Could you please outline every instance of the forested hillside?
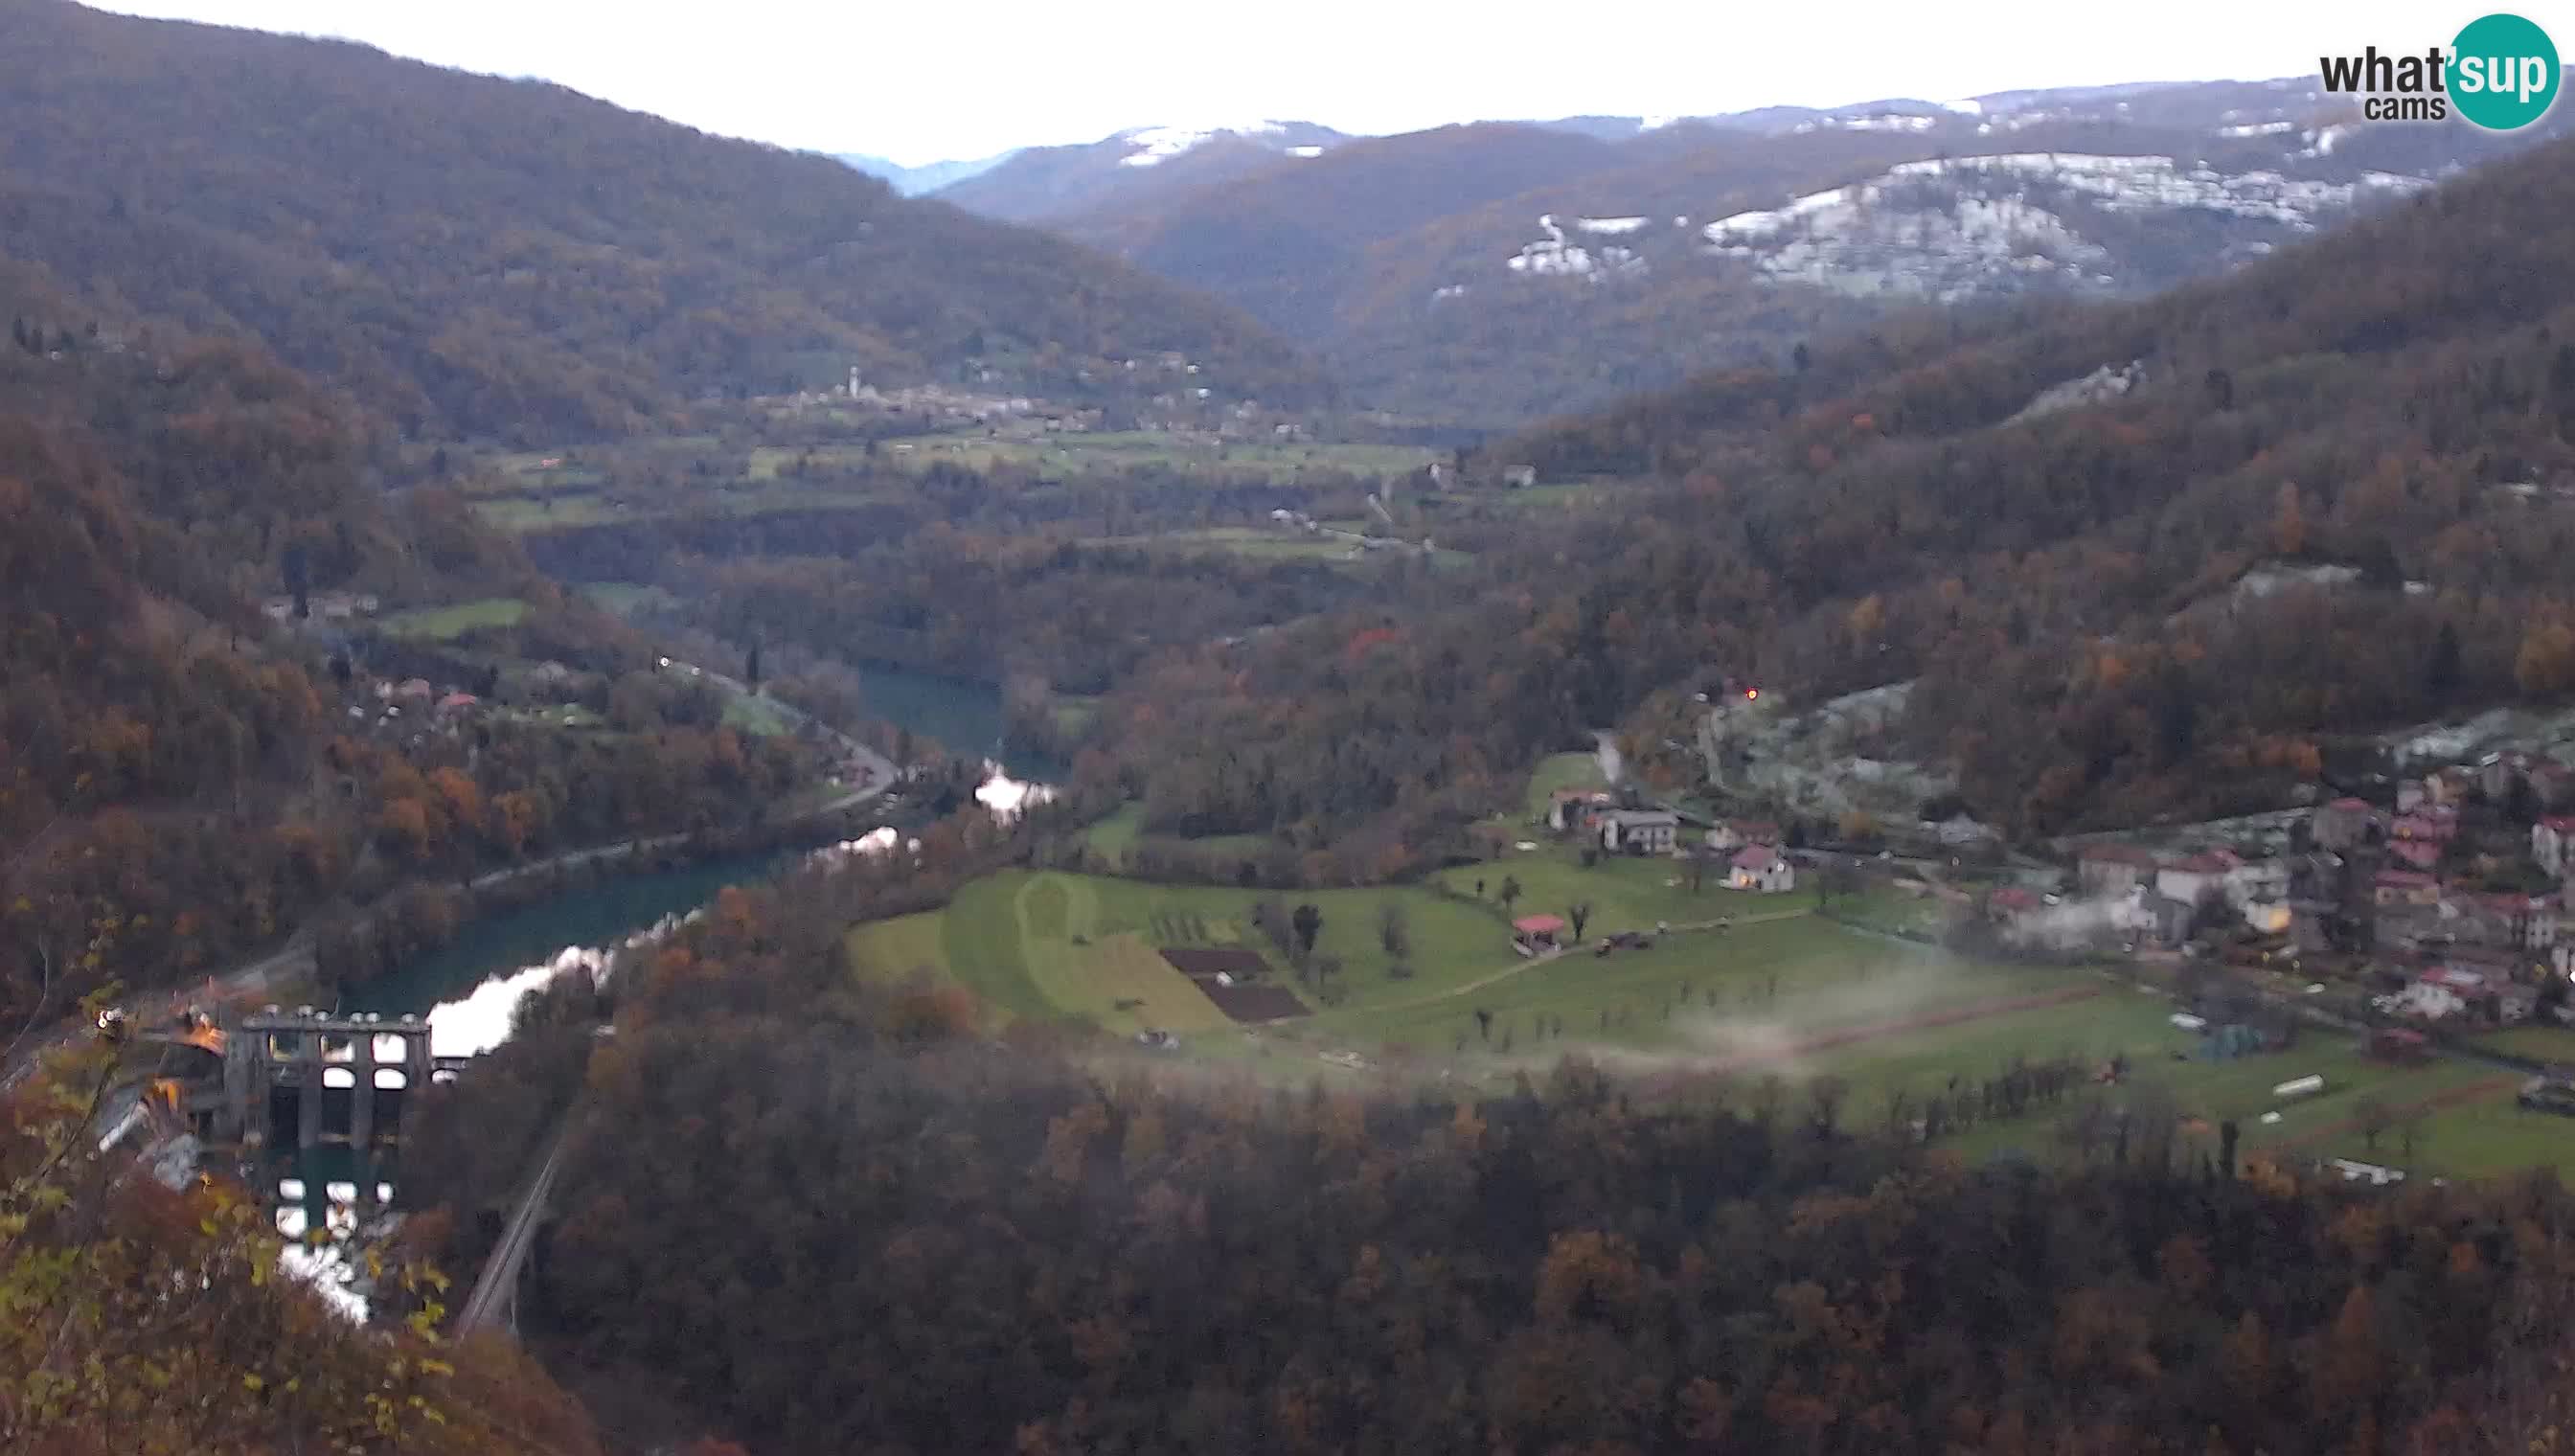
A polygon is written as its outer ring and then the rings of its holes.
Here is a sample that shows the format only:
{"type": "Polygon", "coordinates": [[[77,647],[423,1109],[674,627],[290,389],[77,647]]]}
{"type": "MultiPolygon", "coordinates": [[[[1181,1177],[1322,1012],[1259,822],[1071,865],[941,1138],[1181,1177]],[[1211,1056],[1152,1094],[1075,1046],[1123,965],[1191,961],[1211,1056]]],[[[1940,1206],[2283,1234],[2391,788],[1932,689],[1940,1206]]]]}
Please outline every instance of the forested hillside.
{"type": "Polygon", "coordinates": [[[1631,713],[1658,689],[1686,694],[1717,673],[1753,678],[1798,701],[1919,677],[1909,725],[1917,752],[1957,764],[1976,811],[2039,832],[2276,801],[2333,738],[2512,698],[2555,699],[2575,689],[2565,556],[2575,541],[2575,315],[2555,263],[2575,228],[2575,144],[2556,143],[2240,274],[2143,304],[2009,316],[1930,314],[1809,350],[1804,369],[1743,370],[1491,448],[1470,469],[1631,478],[1623,509],[1574,515],[1488,561],[1480,590],[1401,619],[1343,617],[1265,641],[1248,661],[1171,662],[1139,698],[1137,758],[1163,819],[1217,828],[1362,826],[1413,844],[1536,754],[1631,713]],[[2175,618],[2265,560],[2352,568],[2351,584],[2175,618]],[[2043,390],[2133,362],[2142,385],[2093,405],[2016,419],[2043,390]]]}
{"type": "Polygon", "coordinates": [[[1327,127],[1293,121],[1249,123],[1212,132],[1178,127],[1144,127],[1120,132],[1095,143],[1025,148],[940,189],[941,199],[986,217],[1028,224],[1153,206],[1158,200],[1315,157],[1351,139],[1327,127]]]}
{"type": "MultiPolygon", "coordinates": [[[[389,498],[369,478],[387,443],[362,415],[248,344],[194,338],[100,314],[34,269],[0,259],[0,306],[14,337],[0,344],[0,1025],[40,1023],[111,980],[136,990],[193,982],[300,927],[415,882],[652,827],[683,828],[738,814],[793,778],[799,754],[783,742],[743,742],[718,723],[722,705],[656,684],[648,644],[548,583],[452,496],[431,489],[389,498]],[[512,652],[552,660],[596,686],[607,730],[569,732],[526,713],[493,717],[470,732],[392,714],[369,686],[418,671],[493,679],[512,652]],[[456,656],[421,652],[351,622],[275,620],[260,605],[299,578],[308,595],[345,591],[403,607],[495,598],[523,604],[523,619],[456,656]]],[[[453,916],[430,897],[405,934],[434,936],[453,916]]]]}
{"type": "Polygon", "coordinates": [[[1373,246],[1437,219],[1564,178],[1617,165],[1621,151],[1591,138],[1523,125],[1483,123],[1353,142],[1311,160],[1263,168],[1251,175],[1162,196],[1140,207],[1113,206],[1067,216],[1053,225],[1155,272],[1233,301],[1292,339],[1315,345],[1333,337],[1344,305],[1370,276],[1373,246]]]}
{"type": "Polygon", "coordinates": [[[1776,362],[1794,345],[1929,300],[1965,306],[2023,296],[2140,297],[2223,270],[2396,199],[2454,169],[2514,153],[2564,122],[2502,137],[2467,127],[2370,127],[2302,81],[2014,94],[1949,108],[1908,101],[1642,128],[1480,125],[1353,143],[1299,168],[1285,167],[1050,224],[1234,303],[1329,360],[1356,399],[1436,418],[1506,426],[1672,384],[1702,369],[1776,362]]]}
{"type": "MultiPolygon", "coordinates": [[[[959,871],[949,859],[727,896],[709,916],[617,978],[618,1037],[547,1034],[556,1071],[444,1093],[429,1139],[473,1165],[483,1129],[521,1125],[541,1088],[586,1078],[594,1129],[576,1148],[559,1231],[523,1306],[524,1327],[610,1428],[638,1443],[711,1427],[767,1456],[889,1450],[1376,1452],[1448,1450],[2153,1453],[2558,1451],[2575,1206],[2549,1181],[2474,1189],[2302,1187],[2279,1167],[2228,1158],[2141,1105],[2062,1167],[1921,1151],[1888,1134],[1904,1114],[1817,1084],[1713,1087],[1688,1110],[1644,1107],[1579,1061],[1527,1078],[1516,1095],[1271,1088],[1203,1066],[1183,1074],[1079,1054],[1034,1034],[997,1048],[969,1040],[952,991],[855,981],[831,948],[843,914],[913,905],[959,871]]],[[[580,1016],[578,992],[543,1014],[580,1016]]]]}
{"type": "Polygon", "coordinates": [[[979,369],[1016,388],[1080,396],[1124,380],[1116,360],[1170,350],[1202,363],[1206,384],[1230,396],[1312,397],[1319,382],[1288,350],[1239,313],[1054,239],[909,199],[831,159],[718,139],[546,85],[444,71],[355,46],[107,15],[57,0],[0,2],[0,53],[46,59],[12,79],[10,125],[0,139],[0,240],[81,291],[210,335],[262,339],[291,365],[326,376],[408,433],[538,439],[612,433],[675,420],[690,400],[842,381],[851,365],[889,383],[952,380],[979,369]]]}

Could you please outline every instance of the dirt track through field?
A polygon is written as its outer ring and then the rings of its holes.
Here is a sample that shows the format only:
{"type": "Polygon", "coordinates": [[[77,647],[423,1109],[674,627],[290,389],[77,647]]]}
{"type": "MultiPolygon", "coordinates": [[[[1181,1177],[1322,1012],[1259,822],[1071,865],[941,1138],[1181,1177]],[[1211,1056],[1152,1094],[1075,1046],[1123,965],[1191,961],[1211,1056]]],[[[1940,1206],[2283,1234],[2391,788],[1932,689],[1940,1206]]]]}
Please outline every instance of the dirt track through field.
{"type": "Polygon", "coordinates": [[[1693,1069],[1698,1074],[1726,1074],[1821,1051],[1946,1026],[2078,1002],[2104,994],[2109,987],[2085,984],[2042,993],[1984,1000],[1965,1005],[1819,1032],[1782,1046],[1717,1059],[1693,1069]]]}
{"type": "Polygon", "coordinates": [[[1643,1079],[1637,1086],[1651,1096],[1670,1093],[1695,1080],[1738,1073],[1828,1050],[1948,1026],[2080,1002],[2107,993],[2106,985],[2078,985],[2041,993],[1993,998],[1953,1007],[1820,1031],[1783,1045],[1698,1062],[1643,1079]]]}
{"type": "MultiPolygon", "coordinates": [[[[2525,1078],[2517,1074],[2505,1074],[2450,1088],[2414,1102],[2389,1107],[2389,1123],[2393,1125],[2413,1115],[2424,1114],[2501,1095],[2518,1087],[2525,1078]]],[[[2363,1118],[2347,1117],[2335,1122],[2307,1130],[2268,1145],[2277,1148],[2293,1148],[2361,1132],[2363,1118]]]]}

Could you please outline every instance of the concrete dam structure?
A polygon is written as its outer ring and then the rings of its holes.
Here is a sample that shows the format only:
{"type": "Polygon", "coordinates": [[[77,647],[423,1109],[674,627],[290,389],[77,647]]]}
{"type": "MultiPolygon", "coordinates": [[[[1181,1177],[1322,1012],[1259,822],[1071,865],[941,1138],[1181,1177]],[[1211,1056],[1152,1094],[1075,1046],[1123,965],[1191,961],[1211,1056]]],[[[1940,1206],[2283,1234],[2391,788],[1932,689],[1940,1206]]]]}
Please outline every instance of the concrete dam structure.
{"type": "Polygon", "coordinates": [[[305,1008],[289,1012],[272,1006],[243,1018],[224,1038],[222,1092],[211,1109],[211,1130],[218,1139],[255,1146],[308,1148],[334,1142],[364,1149],[400,1139],[412,1097],[435,1083],[451,1080],[470,1058],[435,1056],[428,1021],[410,1014],[390,1020],[378,1015],[334,1016],[305,1008]]]}

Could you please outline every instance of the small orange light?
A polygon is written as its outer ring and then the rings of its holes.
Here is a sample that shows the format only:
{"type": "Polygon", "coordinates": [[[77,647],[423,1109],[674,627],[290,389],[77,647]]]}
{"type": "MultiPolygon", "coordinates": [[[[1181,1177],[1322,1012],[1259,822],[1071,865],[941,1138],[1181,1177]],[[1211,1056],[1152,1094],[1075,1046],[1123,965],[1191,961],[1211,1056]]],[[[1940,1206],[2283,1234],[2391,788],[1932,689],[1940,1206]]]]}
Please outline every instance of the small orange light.
{"type": "Polygon", "coordinates": [[[1746,695],[1747,701],[1757,699],[1758,695],[1757,690],[1747,690],[1746,695]]]}

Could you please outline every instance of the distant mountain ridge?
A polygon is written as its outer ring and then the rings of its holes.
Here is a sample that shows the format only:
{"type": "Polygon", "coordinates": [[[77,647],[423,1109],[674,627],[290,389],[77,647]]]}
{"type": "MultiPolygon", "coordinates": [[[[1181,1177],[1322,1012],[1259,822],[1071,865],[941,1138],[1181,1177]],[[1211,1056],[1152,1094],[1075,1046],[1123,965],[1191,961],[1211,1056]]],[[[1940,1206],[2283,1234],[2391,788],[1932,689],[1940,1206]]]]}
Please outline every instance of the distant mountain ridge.
{"type": "Polygon", "coordinates": [[[1019,149],[1011,149],[981,159],[940,161],[919,166],[905,166],[881,157],[863,154],[831,154],[838,160],[866,174],[887,182],[898,193],[907,197],[923,196],[984,173],[1016,156],[1019,149]]]}
{"type": "Polygon", "coordinates": [[[1127,129],[1090,144],[1024,148],[989,168],[940,190],[941,199],[985,216],[1013,222],[1043,222],[1121,206],[1141,206],[1199,185],[1216,185],[1286,162],[1310,160],[1352,139],[1341,132],[1312,123],[1262,119],[1207,127],[1152,126],[1127,129]]]}
{"type": "Polygon", "coordinates": [[[2238,266],[2287,242],[2396,201],[2461,168],[2514,152],[2565,126],[2564,118],[2508,137],[2461,126],[2372,126],[2304,78],[2014,91],[1946,101],[1891,99],[1831,108],[1778,107],[1702,118],[1587,117],[1451,128],[1349,143],[1309,162],[1281,164],[1154,198],[1045,220],[1050,227],[1236,303],[1330,363],[1356,399],[1489,428],[1669,384],[1698,369],[1775,360],[1796,342],[1924,303],[1972,304],[2036,294],[2129,298],[2238,266]]]}
{"type": "Polygon", "coordinates": [[[0,132],[0,247],[73,283],[204,335],[257,338],[294,367],[331,382],[407,433],[542,441],[669,427],[701,399],[777,392],[842,380],[854,366],[881,383],[960,382],[1073,399],[1127,392],[1127,358],[1185,355],[1216,398],[1318,399],[1323,379],[1289,348],[1235,309],[1052,237],[983,220],[939,202],[906,199],[836,160],[707,135],[551,86],[443,70],[354,45],[112,15],[53,0],[0,3],[0,53],[47,58],[11,81],[11,124],[0,132]]]}
{"type": "Polygon", "coordinates": [[[1584,115],[1529,123],[1617,142],[1681,123],[1766,134],[1900,117],[1937,118],[1956,115],[1991,118],[2035,112],[2052,113],[2057,119],[2125,117],[2142,121],[2174,121],[2176,111],[2192,119],[2233,99],[2259,107],[2275,103],[2279,91],[2312,85],[2305,77],[2239,82],[2141,82],[2096,86],[2007,90],[1942,101],[1913,98],[1889,98],[1824,107],[1773,105],[1727,113],[1672,115],[1584,115]],[[2156,98],[2137,111],[2141,98],[2156,98]]]}

